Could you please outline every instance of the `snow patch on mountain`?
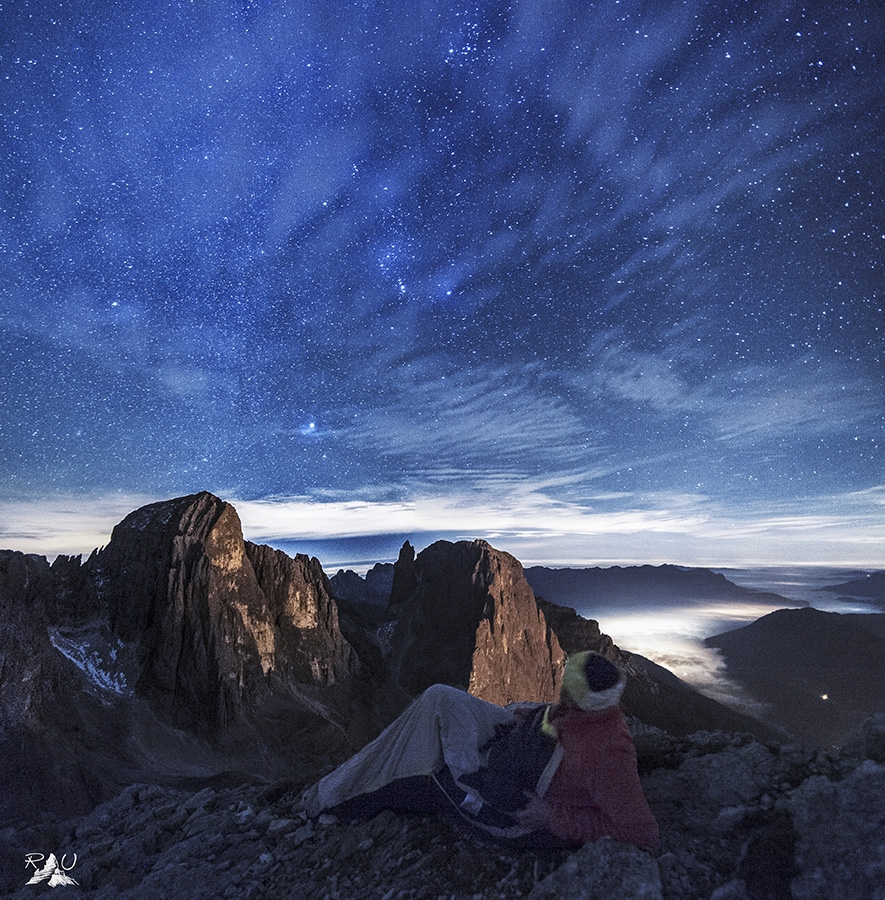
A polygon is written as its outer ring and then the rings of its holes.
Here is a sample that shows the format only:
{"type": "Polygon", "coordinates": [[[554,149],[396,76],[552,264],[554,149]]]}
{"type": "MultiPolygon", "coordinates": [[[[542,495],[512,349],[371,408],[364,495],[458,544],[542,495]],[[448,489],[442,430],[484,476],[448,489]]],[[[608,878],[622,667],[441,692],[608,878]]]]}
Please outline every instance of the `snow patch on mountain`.
{"type": "Polygon", "coordinates": [[[131,692],[123,661],[127,655],[125,646],[119,639],[112,636],[105,628],[65,629],[49,626],[48,633],[52,645],[82,671],[94,685],[102,690],[128,696],[131,692]]]}

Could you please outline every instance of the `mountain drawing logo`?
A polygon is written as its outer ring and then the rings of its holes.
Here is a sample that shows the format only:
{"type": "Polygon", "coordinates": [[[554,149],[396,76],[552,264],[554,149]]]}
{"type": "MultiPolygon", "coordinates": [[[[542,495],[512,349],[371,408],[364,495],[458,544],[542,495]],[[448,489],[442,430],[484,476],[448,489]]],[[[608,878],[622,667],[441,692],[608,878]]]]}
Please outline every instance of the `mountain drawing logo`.
{"type": "Polygon", "coordinates": [[[55,854],[51,853],[41,868],[37,869],[37,863],[45,858],[42,853],[29,853],[26,857],[26,867],[33,866],[36,870],[26,884],[37,884],[47,881],[50,888],[66,885],[78,885],[78,882],[67,874],[76,864],[77,858],[75,853],[73,863],[69,866],[64,865],[67,854],[63,855],[60,863],[55,854]]]}

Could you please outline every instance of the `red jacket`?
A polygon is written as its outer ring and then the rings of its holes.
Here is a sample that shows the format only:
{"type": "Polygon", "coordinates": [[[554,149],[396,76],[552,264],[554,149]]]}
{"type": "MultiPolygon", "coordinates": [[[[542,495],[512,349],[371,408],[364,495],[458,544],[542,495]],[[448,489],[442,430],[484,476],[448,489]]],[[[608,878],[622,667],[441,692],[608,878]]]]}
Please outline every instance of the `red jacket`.
{"type": "Polygon", "coordinates": [[[544,796],[551,810],[549,830],[568,842],[585,843],[606,836],[644,848],[654,848],[660,845],[659,829],[643,794],[638,774],[635,748],[620,707],[616,705],[597,711],[554,707],[550,715],[565,753],[544,796]]]}

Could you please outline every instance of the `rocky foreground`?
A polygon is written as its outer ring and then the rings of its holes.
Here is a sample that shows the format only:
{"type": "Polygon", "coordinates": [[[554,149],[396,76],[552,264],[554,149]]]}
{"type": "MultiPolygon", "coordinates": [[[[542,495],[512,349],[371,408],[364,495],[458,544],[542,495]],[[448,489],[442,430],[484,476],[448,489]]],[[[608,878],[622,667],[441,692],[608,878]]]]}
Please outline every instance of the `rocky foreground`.
{"type": "MultiPolygon", "coordinates": [[[[519,561],[481,541],[437,542],[416,555],[408,542],[371,597],[360,596],[360,581],[327,578],[318,561],[246,542],[234,507],[205,492],[137,509],[117,526],[107,547],[81,558],[47,559],[0,549],[0,895],[25,898],[41,893],[102,898],[303,898],[307,900],[422,900],[517,897],[698,900],[885,900],[885,715],[877,704],[858,710],[854,735],[819,749],[704,697],[661,666],[619,649],[594,621],[534,596],[519,561]],[[368,822],[308,821],[299,802],[304,788],[371,739],[429,684],[448,683],[495,703],[555,700],[566,655],[588,648],[602,653],[629,673],[623,705],[633,731],[646,795],[662,829],[663,848],[652,855],[605,839],[575,852],[534,852],[491,845],[459,822],[385,812],[368,822]]],[[[834,660],[863,679],[852,646],[834,660]]]]}
{"type": "Polygon", "coordinates": [[[28,852],[56,853],[78,885],[60,888],[61,896],[170,900],[206,898],[304,898],[310,900],[479,900],[602,898],[606,900],[760,900],[765,897],[804,900],[877,900],[885,897],[885,715],[867,721],[840,753],[764,745],[747,736],[703,732],[681,740],[634,722],[646,794],[661,826],[663,848],[654,855],[605,839],[575,852],[509,850],[434,817],[385,812],[366,822],[342,822],[328,815],[309,821],[300,804],[301,787],[290,783],[219,785],[190,790],[137,783],[81,819],[5,828],[0,834],[4,889],[15,898],[30,898],[47,886],[25,884],[35,869],[25,867],[28,852]]]}

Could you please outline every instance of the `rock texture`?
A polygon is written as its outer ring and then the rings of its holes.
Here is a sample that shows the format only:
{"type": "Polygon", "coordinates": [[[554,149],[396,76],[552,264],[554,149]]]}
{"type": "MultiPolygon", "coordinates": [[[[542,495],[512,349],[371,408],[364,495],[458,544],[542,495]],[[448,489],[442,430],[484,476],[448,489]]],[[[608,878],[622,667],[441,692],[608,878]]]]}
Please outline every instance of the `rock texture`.
{"type": "Polygon", "coordinates": [[[586,845],[572,855],[528,894],[529,900],[610,900],[614,897],[629,897],[633,900],[663,900],[663,890],[658,865],[648,854],[629,845],[604,838],[586,845]]]}
{"type": "Polygon", "coordinates": [[[244,546],[265,601],[258,609],[258,620],[270,629],[271,638],[266,671],[271,673],[273,680],[284,686],[307,684],[330,684],[345,678],[355,662],[349,645],[342,636],[336,604],[332,597],[330,584],[318,560],[300,554],[292,558],[281,551],[247,542],[244,546]]]}
{"type": "Polygon", "coordinates": [[[254,700],[263,687],[262,677],[272,666],[275,642],[271,624],[261,614],[264,599],[251,566],[247,562],[240,524],[234,508],[206,493],[144,507],[129,515],[114,530],[110,544],[87,561],[87,569],[107,613],[110,630],[125,643],[137,643],[140,669],[135,689],[177,725],[193,721],[193,717],[209,730],[238,721],[244,703],[254,700]]]}
{"type": "Polygon", "coordinates": [[[210,733],[237,723],[274,688],[331,684],[345,675],[352,660],[350,649],[342,637],[327,580],[318,562],[304,557],[291,558],[270,548],[246,544],[235,508],[210,494],[202,493],[140,508],[128,516],[114,529],[109,546],[91,556],[83,567],[90,606],[106,619],[111,634],[124,644],[137,647],[137,666],[130,686],[160,714],[176,725],[199,726],[210,733]]]}
{"type": "Polygon", "coordinates": [[[45,559],[11,552],[0,554],[0,626],[4,633],[0,678],[3,700],[0,767],[3,776],[35,787],[0,795],[0,810],[13,813],[31,801],[58,814],[88,808],[139,775],[165,779],[185,775],[201,777],[230,768],[272,775],[285,771],[311,777],[321,765],[348,755],[381,727],[376,718],[386,702],[362,679],[358,656],[343,636],[327,579],[317,561],[245,543],[235,508],[206,492],[144,507],[127,516],[114,530],[109,544],[85,561],[60,556],[50,568],[45,559]]]}
{"type": "Polygon", "coordinates": [[[35,896],[24,865],[27,853],[64,854],[79,887],[70,891],[97,900],[204,900],[215,898],[297,897],[306,900],[440,900],[507,900],[553,898],[700,900],[883,900],[883,833],[885,817],[885,763],[864,756],[861,747],[885,747],[885,716],[866,722],[843,751],[811,751],[795,746],[763,745],[746,736],[710,732],[679,739],[634,723],[634,737],[646,745],[658,743],[653,757],[669,761],[642,776],[645,790],[661,828],[663,847],[652,855],[606,839],[573,852],[516,850],[495,846],[464,831],[463,824],[386,811],[367,821],[308,820],[300,804],[300,791],[290,783],[212,782],[188,789],[136,783],[85,816],[0,829],[0,893],[23,900],[35,896]]]}
{"type": "Polygon", "coordinates": [[[0,709],[0,737],[19,725],[32,723],[35,710],[53,701],[58,667],[50,667],[40,651],[46,642],[45,632],[49,608],[54,598],[54,587],[50,568],[46,559],[13,551],[0,551],[0,687],[2,691],[2,705],[0,709]]]}
{"type": "Polygon", "coordinates": [[[395,567],[390,613],[395,617],[390,649],[394,674],[409,692],[416,694],[435,682],[463,687],[480,698],[500,704],[523,700],[553,700],[557,695],[565,657],[559,642],[538,606],[517,559],[479,540],[454,543],[439,540],[420,553],[412,564],[406,547],[395,567]]]}

